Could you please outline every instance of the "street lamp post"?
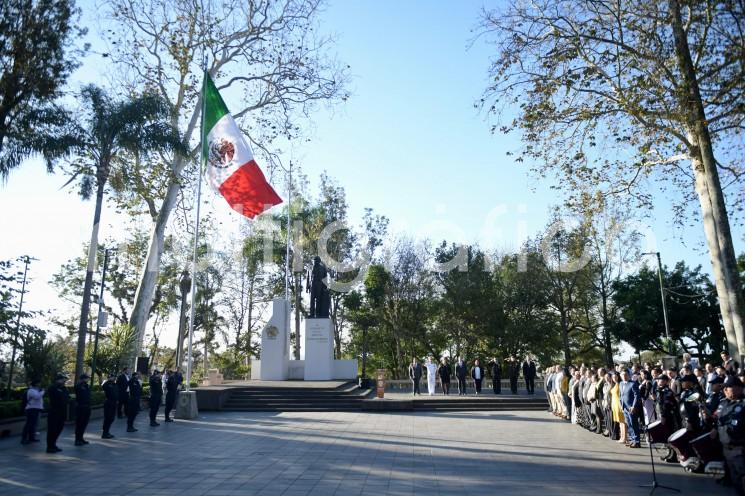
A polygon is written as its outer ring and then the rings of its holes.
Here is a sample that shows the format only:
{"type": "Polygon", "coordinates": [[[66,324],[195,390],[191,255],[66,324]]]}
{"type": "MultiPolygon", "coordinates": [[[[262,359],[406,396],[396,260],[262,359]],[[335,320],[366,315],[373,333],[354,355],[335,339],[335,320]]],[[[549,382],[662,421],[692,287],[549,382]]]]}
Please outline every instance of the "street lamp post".
{"type": "Polygon", "coordinates": [[[668,344],[668,353],[671,357],[673,353],[672,342],[670,338],[668,317],[662,271],[661,255],[659,251],[653,252],[642,253],[642,255],[656,255],[658,264],[658,274],[660,290],[662,302],[663,315],[666,337],[668,344]]]}
{"type": "Polygon", "coordinates": [[[30,257],[26,256],[23,261],[25,265],[20,299],[17,316],[15,330],[15,334],[13,338],[12,354],[9,366],[9,374],[7,388],[7,399],[11,400],[12,379],[13,381],[14,367],[17,347],[20,330],[20,323],[22,314],[24,297],[27,278],[28,267],[30,263],[30,257]]]}
{"type": "Polygon", "coordinates": [[[181,297],[179,326],[177,347],[176,350],[176,363],[175,367],[178,368],[181,366],[183,350],[183,345],[184,333],[186,325],[186,311],[187,297],[191,290],[192,281],[188,271],[184,270],[181,275],[179,283],[181,297]]]}
{"type": "Polygon", "coordinates": [[[105,248],[104,255],[104,260],[98,307],[98,314],[94,342],[94,347],[91,366],[91,377],[95,377],[98,347],[100,330],[104,316],[105,309],[104,304],[104,299],[105,281],[109,258],[110,250],[105,248]]]}
{"type": "Polygon", "coordinates": [[[362,389],[369,389],[369,380],[366,375],[366,367],[367,353],[368,343],[367,339],[368,327],[366,324],[363,328],[363,339],[362,362],[362,371],[359,383],[359,387],[362,389]]]}

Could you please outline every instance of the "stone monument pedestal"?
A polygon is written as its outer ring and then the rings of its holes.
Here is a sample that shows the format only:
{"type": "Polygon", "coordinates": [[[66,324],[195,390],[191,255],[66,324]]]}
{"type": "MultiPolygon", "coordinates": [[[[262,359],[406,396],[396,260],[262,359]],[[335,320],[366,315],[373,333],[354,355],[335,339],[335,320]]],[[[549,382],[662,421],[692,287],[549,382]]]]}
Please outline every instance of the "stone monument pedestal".
{"type": "Polygon", "coordinates": [[[334,360],[333,351],[334,347],[333,334],[333,327],[331,319],[327,318],[310,318],[305,320],[305,343],[304,380],[330,380],[334,379],[334,360]]]}
{"type": "Polygon", "coordinates": [[[267,324],[262,331],[261,338],[261,358],[259,380],[268,380],[283,381],[288,379],[289,351],[289,341],[290,301],[278,298],[273,300],[272,315],[267,324]]]}
{"type": "Polygon", "coordinates": [[[198,414],[197,396],[195,391],[192,390],[188,391],[179,391],[177,398],[177,403],[176,407],[175,418],[180,419],[192,419],[197,418],[198,414]]]}

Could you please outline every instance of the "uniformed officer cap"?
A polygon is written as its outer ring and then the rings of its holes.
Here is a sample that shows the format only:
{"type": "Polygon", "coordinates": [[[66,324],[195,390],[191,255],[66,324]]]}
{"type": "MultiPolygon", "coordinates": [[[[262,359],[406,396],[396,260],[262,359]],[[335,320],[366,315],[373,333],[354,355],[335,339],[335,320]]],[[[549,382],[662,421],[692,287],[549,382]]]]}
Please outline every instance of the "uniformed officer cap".
{"type": "Polygon", "coordinates": [[[724,378],[718,375],[715,378],[707,382],[710,384],[722,384],[725,382],[724,378]]]}
{"type": "Polygon", "coordinates": [[[743,387],[743,383],[742,382],[738,377],[734,376],[729,376],[725,379],[724,383],[724,387],[743,387]]]}
{"type": "Polygon", "coordinates": [[[670,380],[669,376],[665,374],[662,374],[657,377],[658,382],[660,380],[664,381],[668,381],[670,380]]]}
{"type": "Polygon", "coordinates": [[[679,380],[682,382],[689,382],[696,383],[698,379],[697,379],[695,375],[691,374],[689,374],[684,376],[679,380]]]}

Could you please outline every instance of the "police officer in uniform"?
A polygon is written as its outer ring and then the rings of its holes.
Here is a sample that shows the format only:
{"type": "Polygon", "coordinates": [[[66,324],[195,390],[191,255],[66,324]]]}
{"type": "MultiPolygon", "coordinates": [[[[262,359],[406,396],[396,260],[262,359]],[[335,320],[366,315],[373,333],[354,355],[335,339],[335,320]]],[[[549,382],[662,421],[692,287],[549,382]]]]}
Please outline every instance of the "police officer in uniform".
{"type": "Polygon", "coordinates": [[[717,376],[707,383],[711,386],[711,393],[705,403],[706,409],[704,413],[705,426],[710,429],[714,427],[713,422],[713,417],[721,401],[725,399],[725,396],[722,390],[723,388],[724,378],[717,376]]]}
{"type": "Polygon", "coordinates": [[[178,392],[178,387],[177,376],[175,372],[171,371],[168,375],[166,382],[165,416],[165,422],[173,422],[173,419],[170,418],[170,414],[173,409],[175,405],[178,392]]]}
{"type": "Polygon", "coordinates": [[[142,390],[142,386],[139,380],[138,372],[133,372],[129,382],[129,393],[127,407],[127,432],[135,432],[138,430],[134,426],[135,419],[140,409],[140,403],[142,390]]]}
{"type": "Polygon", "coordinates": [[[118,403],[117,412],[119,418],[123,418],[125,415],[128,416],[127,407],[128,409],[128,392],[130,377],[128,371],[128,367],[124,367],[117,379],[118,393],[118,403]]]}
{"type": "Polygon", "coordinates": [[[722,445],[729,476],[738,494],[743,494],[745,490],[745,404],[743,394],[743,383],[735,376],[728,376],[724,383],[725,398],[720,404],[715,415],[717,428],[712,431],[712,437],[718,437],[722,445]]]}
{"type": "Polygon", "coordinates": [[[151,427],[159,426],[160,424],[156,420],[157,415],[162,399],[162,381],[160,373],[156,368],[149,379],[150,388],[149,413],[151,427]]]}
{"type": "Polygon", "coordinates": [[[511,357],[509,367],[509,375],[511,394],[517,394],[517,385],[520,371],[520,367],[515,358],[516,357],[511,357]]]}
{"type": "Polygon", "coordinates": [[[657,377],[657,393],[655,399],[655,404],[657,416],[661,421],[668,428],[668,432],[672,433],[680,429],[681,423],[681,419],[677,400],[674,393],[669,386],[670,379],[667,375],[662,374],[657,377]]]}
{"type": "Polygon", "coordinates": [[[48,389],[47,396],[49,399],[49,407],[47,421],[47,453],[55,453],[63,451],[57,447],[56,442],[64,427],[64,424],[67,418],[67,412],[69,401],[69,394],[65,386],[67,378],[64,374],[58,373],[52,386],[48,389]]]}
{"type": "Polygon", "coordinates": [[[495,357],[489,364],[489,368],[491,373],[492,379],[492,385],[494,394],[501,394],[501,376],[502,368],[499,359],[495,357]]]}
{"type": "Polygon", "coordinates": [[[701,419],[702,398],[699,391],[697,391],[698,380],[693,373],[682,377],[680,381],[682,389],[680,397],[680,412],[687,430],[693,433],[697,433],[702,430],[701,419]]]}
{"type": "Polygon", "coordinates": [[[113,371],[108,374],[108,379],[101,385],[105,395],[104,408],[103,433],[101,437],[104,439],[110,439],[115,437],[110,432],[110,428],[115,418],[118,399],[118,395],[119,389],[116,383],[116,375],[113,371]]]}
{"type": "Polygon", "coordinates": [[[75,411],[76,415],[75,424],[75,446],[82,446],[90,443],[84,439],[85,431],[89,422],[91,413],[91,393],[88,381],[90,377],[87,374],[83,373],[75,387],[75,394],[76,404],[75,411]]]}

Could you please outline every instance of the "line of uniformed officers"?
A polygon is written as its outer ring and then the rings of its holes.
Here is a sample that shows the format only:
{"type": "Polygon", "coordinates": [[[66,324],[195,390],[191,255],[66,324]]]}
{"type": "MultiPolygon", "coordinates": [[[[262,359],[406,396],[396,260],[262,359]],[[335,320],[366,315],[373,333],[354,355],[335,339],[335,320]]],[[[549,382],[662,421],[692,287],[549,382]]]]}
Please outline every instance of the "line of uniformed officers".
{"type": "MultiPolygon", "coordinates": [[[[408,370],[409,377],[412,382],[412,391],[414,395],[421,394],[419,383],[426,369],[427,376],[428,395],[434,395],[437,380],[439,380],[443,395],[449,395],[450,389],[451,376],[455,375],[458,385],[458,396],[467,396],[467,378],[469,377],[473,380],[476,394],[481,394],[483,382],[488,372],[491,376],[492,387],[494,394],[501,394],[502,366],[500,359],[494,358],[484,367],[479,359],[475,360],[470,368],[462,357],[458,358],[453,370],[447,357],[443,357],[438,367],[430,355],[424,365],[420,364],[417,358],[413,358],[408,370]]],[[[529,355],[522,364],[514,357],[506,359],[511,391],[512,395],[518,393],[518,380],[522,371],[526,388],[528,394],[534,394],[534,387],[537,370],[536,363],[529,355]]]]}
{"type": "MultiPolygon", "coordinates": [[[[126,366],[117,377],[116,372],[111,372],[101,386],[105,396],[103,407],[104,414],[101,438],[106,439],[114,438],[110,431],[112,425],[116,417],[127,419],[127,432],[136,432],[135,421],[141,407],[142,385],[137,372],[130,373],[126,366]]],[[[65,374],[59,373],[47,391],[48,398],[47,437],[47,453],[56,453],[62,451],[57,445],[57,441],[64,428],[70,401],[70,396],[65,384],[68,378],[65,374]]],[[[166,372],[164,377],[156,368],[149,379],[150,390],[149,409],[150,427],[160,426],[156,419],[163,397],[164,388],[166,397],[165,406],[165,422],[172,422],[171,413],[176,403],[178,393],[184,378],[178,369],[166,372]]],[[[91,389],[89,384],[90,376],[83,373],[75,385],[75,446],[83,446],[89,443],[84,437],[91,415],[91,389]]],[[[24,394],[26,421],[23,431],[21,443],[26,444],[39,441],[35,436],[39,416],[43,409],[43,400],[44,392],[38,380],[34,380],[29,388],[24,394]]]]}

